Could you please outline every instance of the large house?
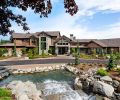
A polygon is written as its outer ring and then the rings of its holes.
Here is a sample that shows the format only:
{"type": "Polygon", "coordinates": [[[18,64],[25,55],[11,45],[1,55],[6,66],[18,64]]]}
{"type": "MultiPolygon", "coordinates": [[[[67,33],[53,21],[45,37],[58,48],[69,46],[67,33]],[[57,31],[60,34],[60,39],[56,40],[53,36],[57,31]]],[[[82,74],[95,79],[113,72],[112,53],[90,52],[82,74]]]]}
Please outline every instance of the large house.
{"type": "Polygon", "coordinates": [[[20,55],[22,54],[21,51],[22,48],[27,48],[29,50],[31,48],[39,48],[39,54],[41,54],[43,49],[46,53],[48,53],[50,49],[54,50],[52,52],[56,54],[70,54],[72,48],[76,48],[78,47],[81,53],[83,53],[90,54],[92,50],[97,50],[95,51],[99,54],[101,53],[110,54],[112,52],[119,52],[120,50],[120,38],[108,39],[76,39],[71,33],[69,38],[63,35],[62,37],[59,31],[41,31],[43,32],[29,33],[25,33],[27,34],[21,33],[13,33],[11,36],[11,43],[7,43],[7,44],[0,45],[0,49],[1,48],[3,47],[8,49],[8,54],[11,55],[12,55],[12,53],[14,46],[16,46],[16,50],[18,55],[20,55]]]}

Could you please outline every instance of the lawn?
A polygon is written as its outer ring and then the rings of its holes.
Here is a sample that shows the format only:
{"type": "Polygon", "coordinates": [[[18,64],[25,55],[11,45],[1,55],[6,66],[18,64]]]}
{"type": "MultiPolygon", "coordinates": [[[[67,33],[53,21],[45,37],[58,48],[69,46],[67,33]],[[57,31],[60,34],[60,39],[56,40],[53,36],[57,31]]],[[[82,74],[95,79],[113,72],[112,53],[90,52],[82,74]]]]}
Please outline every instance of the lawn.
{"type": "Polygon", "coordinates": [[[3,88],[0,87],[0,100],[14,100],[12,98],[12,94],[10,90],[3,88]]]}

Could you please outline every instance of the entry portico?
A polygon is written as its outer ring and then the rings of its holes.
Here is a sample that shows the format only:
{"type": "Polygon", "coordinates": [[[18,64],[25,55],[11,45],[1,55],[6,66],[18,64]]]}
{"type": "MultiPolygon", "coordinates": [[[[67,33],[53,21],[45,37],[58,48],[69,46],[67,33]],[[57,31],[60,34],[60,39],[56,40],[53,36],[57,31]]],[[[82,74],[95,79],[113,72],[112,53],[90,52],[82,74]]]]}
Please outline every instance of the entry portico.
{"type": "Polygon", "coordinates": [[[57,41],[56,39],[55,46],[55,53],[58,54],[70,54],[70,41],[73,41],[71,40],[70,39],[63,35],[64,36],[61,36],[57,41]]]}

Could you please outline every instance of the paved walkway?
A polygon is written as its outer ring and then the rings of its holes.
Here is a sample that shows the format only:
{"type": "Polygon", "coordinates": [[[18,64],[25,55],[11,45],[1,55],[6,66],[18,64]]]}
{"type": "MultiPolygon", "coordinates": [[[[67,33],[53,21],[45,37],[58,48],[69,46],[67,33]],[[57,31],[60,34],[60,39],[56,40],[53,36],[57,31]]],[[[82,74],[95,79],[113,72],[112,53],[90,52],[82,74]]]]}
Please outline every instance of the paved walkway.
{"type": "MultiPolygon", "coordinates": [[[[74,57],[70,56],[60,55],[58,55],[54,57],[45,58],[41,58],[31,59],[33,60],[46,59],[64,59],[62,58],[67,59],[74,59],[74,57]]],[[[12,61],[25,60],[25,57],[11,57],[6,59],[0,60],[1,61],[12,61]]]]}

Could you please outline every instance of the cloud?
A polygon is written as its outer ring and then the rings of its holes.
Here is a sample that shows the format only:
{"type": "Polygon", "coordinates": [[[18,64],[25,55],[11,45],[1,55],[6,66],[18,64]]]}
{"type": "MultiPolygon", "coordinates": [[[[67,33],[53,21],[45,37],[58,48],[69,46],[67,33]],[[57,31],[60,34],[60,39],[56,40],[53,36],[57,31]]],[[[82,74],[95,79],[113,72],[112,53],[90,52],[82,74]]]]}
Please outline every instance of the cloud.
{"type": "MultiPolygon", "coordinates": [[[[25,15],[27,18],[28,23],[31,29],[30,32],[45,31],[56,31],[56,30],[60,31],[62,35],[70,36],[69,35],[69,34],[73,34],[77,37],[75,38],[105,38],[120,37],[120,21],[118,22],[113,22],[115,23],[107,26],[106,25],[106,29],[97,31],[90,31],[88,27],[80,23],[78,23],[78,21],[82,21],[81,22],[85,20],[85,16],[89,16],[89,17],[93,16],[100,11],[102,11],[102,13],[109,13],[120,12],[120,0],[76,0],[77,5],[78,3],[79,8],[79,12],[74,16],[73,17],[68,14],[67,15],[64,11],[58,14],[51,17],[41,19],[37,17],[39,17],[38,15],[34,16],[33,11],[32,12],[29,8],[28,12],[23,13],[16,10],[16,12],[20,12],[18,13],[25,15]]],[[[17,32],[25,32],[22,29],[15,24],[13,24],[12,29],[16,30],[14,31],[17,32]]],[[[56,4],[61,2],[61,0],[52,0],[52,4],[56,4]]],[[[55,9],[57,9],[56,7],[55,9]]]]}
{"type": "Polygon", "coordinates": [[[88,16],[93,15],[98,12],[101,11],[105,12],[103,11],[113,12],[120,12],[120,0],[76,0],[77,3],[79,7],[79,14],[84,16],[88,16]]]}

